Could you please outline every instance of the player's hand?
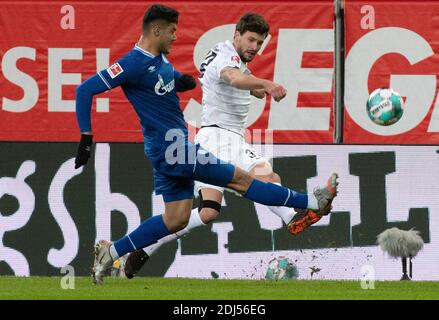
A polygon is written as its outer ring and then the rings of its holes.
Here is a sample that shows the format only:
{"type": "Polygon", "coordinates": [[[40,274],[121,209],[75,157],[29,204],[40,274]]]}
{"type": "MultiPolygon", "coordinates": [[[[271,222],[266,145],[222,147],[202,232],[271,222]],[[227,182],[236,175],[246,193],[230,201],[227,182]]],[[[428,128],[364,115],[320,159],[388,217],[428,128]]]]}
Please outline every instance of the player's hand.
{"type": "Polygon", "coordinates": [[[75,160],[75,169],[76,169],[86,164],[89,158],[90,158],[93,135],[89,134],[81,134],[81,139],[78,146],[77,154],[75,160]]]}
{"type": "Polygon", "coordinates": [[[193,76],[187,74],[183,74],[180,78],[177,79],[176,84],[176,91],[178,92],[182,92],[194,89],[196,86],[196,82],[193,76]]]}
{"type": "Polygon", "coordinates": [[[276,102],[278,102],[283,99],[286,95],[287,91],[286,90],[283,86],[270,81],[268,81],[265,87],[265,92],[270,95],[271,95],[276,102]]]}

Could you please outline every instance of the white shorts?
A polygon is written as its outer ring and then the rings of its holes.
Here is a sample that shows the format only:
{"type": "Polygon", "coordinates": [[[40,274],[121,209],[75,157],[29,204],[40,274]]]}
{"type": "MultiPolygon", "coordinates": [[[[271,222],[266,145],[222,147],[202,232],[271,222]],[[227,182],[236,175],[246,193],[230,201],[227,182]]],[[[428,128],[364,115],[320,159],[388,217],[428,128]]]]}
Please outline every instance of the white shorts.
{"type": "MultiPolygon", "coordinates": [[[[268,161],[259,154],[245,141],[244,137],[237,133],[225,129],[214,127],[205,127],[200,129],[195,137],[195,143],[199,143],[201,147],[210,152],[216,157],[224,161],[229,162],[246,171],[252,170],[257,165],[263,163],[268,163],[268,161]]],[[[195,187],[196,197],[200,188],[211,188],[223,192],[225,188],[211,185],[197,181],[195,181],[195,187]]]]}

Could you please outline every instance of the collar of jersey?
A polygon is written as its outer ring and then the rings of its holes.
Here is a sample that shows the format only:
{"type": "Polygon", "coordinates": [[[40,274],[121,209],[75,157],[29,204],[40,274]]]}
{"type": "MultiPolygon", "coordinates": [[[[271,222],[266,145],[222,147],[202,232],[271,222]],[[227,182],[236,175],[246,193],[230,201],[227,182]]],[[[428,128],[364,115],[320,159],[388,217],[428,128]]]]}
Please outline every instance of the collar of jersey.
{"type": "Polygon", "coordinates": [[[235,48],[230,40],[226,40],[224,43],[230,48],[238,55],[238,54],[235,48]]]}
{"type": "MultiPolygon", "coordinates": [[[[152,58],[156,58],[158,56],[155,56],[151,53],[150,52],[143,49],[136,44],[134,48],[134,49],[139,51],[145,55],[152,58]]],[[[164,53],[160,54],[164,62],[168,64],[169,62],[166,57],[164,53]]]]}
{"type": "Polygon", "coordinates": [[[156,57],[151,53],[148,51],[147,51],[140,47],[136,44],[134,48],[134,49],[139,51],[149,57],[154,58],[156,57]]]}

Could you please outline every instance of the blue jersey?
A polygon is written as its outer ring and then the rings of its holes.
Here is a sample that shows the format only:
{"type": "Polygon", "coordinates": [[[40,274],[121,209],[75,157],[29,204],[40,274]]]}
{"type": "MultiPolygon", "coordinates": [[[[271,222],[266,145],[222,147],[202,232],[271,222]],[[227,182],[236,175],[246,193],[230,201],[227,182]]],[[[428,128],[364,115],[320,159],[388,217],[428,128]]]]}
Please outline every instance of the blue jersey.
{"type": "MultiPolygon", "coordinates": [[[[234,172],[233,165],[222,162],[207,152],[201,152],[205,159],[214,159],[206,163],[199,163],[196,156],[201,148],[189,142],[186,125],[177,94],[176,85],[181,74],[176,71],[163,54],[156,57],[136,45],[130,52],[111,66],[88,79],[76,89],[76,113],[79,126],[82,132],[91,131],[91,122],[90,115],[93,95],[121,86],[128,99],[135,109],[140,120],[145,142],[145,153],[151,161],[154,169],[154,182],[156,194],[162,194],[166,202],[193,198],[194,179],[215,185],[224,186],[232,179],[234,172]],[[172,162],[173,151],[184,155],[182,161],[172,162]],[[167,154],[168,150],[173,150],[171,154],[167,154]]],[[[181,160],[177,155],[177,160],[181,160]]]]}
{"type": "MultiPolygon", "coordinates": [[[[140,121],[145,144],[145,152],[153,163],[160,158],[165,147],[176,140],[176,134],[180,135],[181,141],[187,140],[187,130],[182,110],[181,110],[175,86],[176,80],[181,76],[163,54],[155,56],[136,45],[131,51],[107,69],[101,71],[97,74],[104,85],[106,90],[121,86],[126,96],[135,109],[140,121]],[[173,128],[171,137],[166,141],[166,133],[173,128]]],[[[78,120],[82,131],[88,131],[87,122],[89,127],[89,117],[84,120],[78,114],[78,120]]]]}

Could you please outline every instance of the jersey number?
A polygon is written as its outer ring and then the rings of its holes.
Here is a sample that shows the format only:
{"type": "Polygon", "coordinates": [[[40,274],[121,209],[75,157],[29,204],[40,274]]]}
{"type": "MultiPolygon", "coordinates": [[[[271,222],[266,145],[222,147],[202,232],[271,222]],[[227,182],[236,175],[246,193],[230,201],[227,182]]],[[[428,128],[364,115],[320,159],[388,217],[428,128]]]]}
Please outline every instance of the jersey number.
{"type": "Polygon", "coordinates": [[[205,70],[206,67],[214,60],[217,55],[217,53],[213,51],[209,51],[204,61],[201,63],[200,68],[201,75],[200,78],[202,78],[204,74],[205,70]]]}

